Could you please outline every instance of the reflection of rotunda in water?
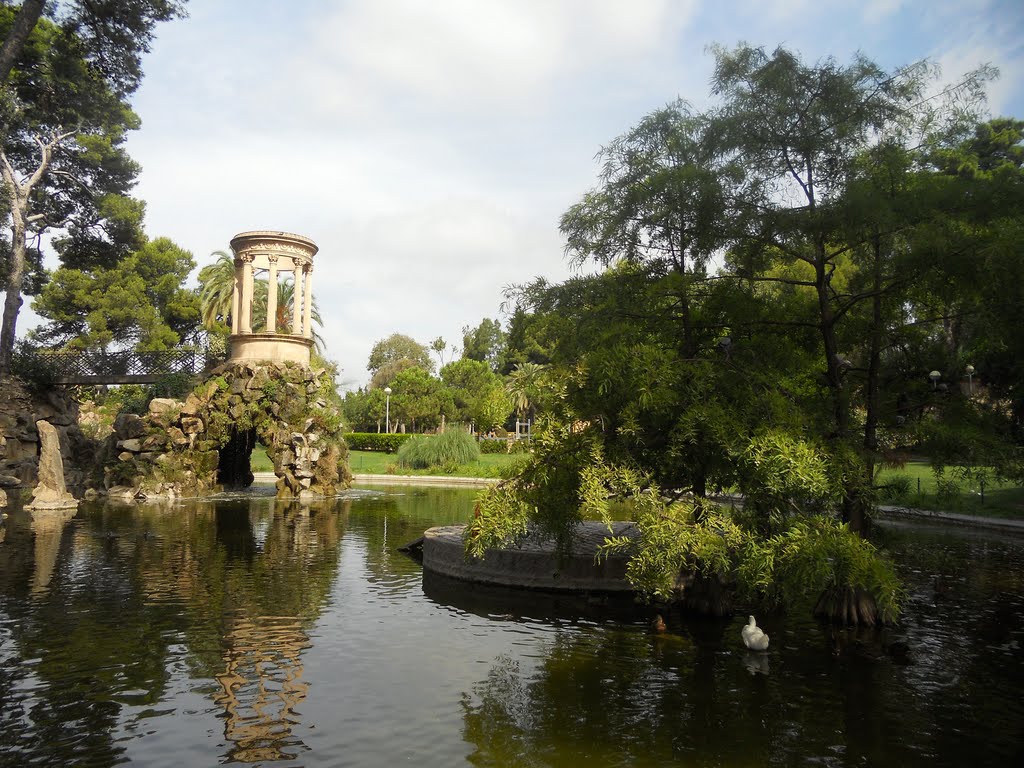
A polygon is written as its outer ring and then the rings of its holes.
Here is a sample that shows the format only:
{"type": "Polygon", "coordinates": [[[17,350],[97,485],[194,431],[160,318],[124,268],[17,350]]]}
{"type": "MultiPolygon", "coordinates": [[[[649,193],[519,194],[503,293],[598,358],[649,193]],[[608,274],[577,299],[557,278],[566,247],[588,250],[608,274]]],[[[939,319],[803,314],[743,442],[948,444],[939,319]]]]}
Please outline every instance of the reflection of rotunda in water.
{"type": "Polygon", "coordinates": [[[251,510],[234,518],[234,526],[223,516],[217,538],[230,549],[240,543],[226,539],[241,537],[246,541],[238,553],[241,558],[253,557],[241,578],[230,580],[238,588],[230,590],[234,609],[225,613],[221,641],[223,669],[215,675],[219,688],[212,698],[225,712],[224,736],[231,743],[225,758],[242,762],[289,760],[308,748],[292,731],[302,721],[298,709],[308,694],[309,684],[304,678],[302,654],[312,645],[306,631],[329,587],[333,572],[334,553],[343,531],[337,514],[325,508],[315,511],[293,503],[282,510],[272,502],[269,514],[251,510]]]}
{"type": "Polygon", "coordinates": [[[233,761],[250,762],[292,759],[306,746],[291,731],[300,721],[297,709],[307,695],[309,684],[303,680],[302,652],[311,645],[299,618],[264,616],[252,618],[238,615],[228,628],[225,638],[225,670],[216,677],[221,689],[213,698],[225,711],[225,736],[233,745],[226,756],[233,761]]]}

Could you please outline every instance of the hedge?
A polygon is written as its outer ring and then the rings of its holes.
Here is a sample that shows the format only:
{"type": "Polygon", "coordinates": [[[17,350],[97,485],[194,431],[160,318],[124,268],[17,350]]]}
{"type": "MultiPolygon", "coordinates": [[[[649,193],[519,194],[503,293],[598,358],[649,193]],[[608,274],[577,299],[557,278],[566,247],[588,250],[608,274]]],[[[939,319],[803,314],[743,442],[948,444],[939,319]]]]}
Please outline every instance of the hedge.
{"type": "Polygon", "coordinates": [[[391,433],[348,433],[343,436],[350,450],[374,451],[388,453],[395,453],[404,442],[411,438],[413,434],[391,433]]]}
{"type": "Polygon", "coordinates": [[[510,454],[527,453],[530,449],[529,441],[525,440],[487,439],[481,439],[479,442],[481,453],[486,454],[510,454]]]}

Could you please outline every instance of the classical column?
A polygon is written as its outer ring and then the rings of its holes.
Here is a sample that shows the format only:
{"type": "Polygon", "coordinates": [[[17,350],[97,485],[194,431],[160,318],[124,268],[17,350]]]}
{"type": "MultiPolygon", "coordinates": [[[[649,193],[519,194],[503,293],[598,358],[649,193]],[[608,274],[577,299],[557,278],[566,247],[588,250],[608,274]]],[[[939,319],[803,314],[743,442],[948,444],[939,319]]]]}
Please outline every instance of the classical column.
{"type": "Polygon", "coordinates": [[[247,254],[242,257],[243,264],[242,267],[242,301],[240,325],[240,334],[251,334],[252,330],[251,326],[252,312],[254,273],[253,275],[253,255],[247,254]]]}
{"type": "Polygon", "coordinates": [[[240,320],[241,316],[242,297],[242,280],[241,267],[236,260],[234,271],[234,278],[232,288],[231,313],[231,334],[237,335],[241,326],[240,320]]]}
{"type": "Polygon", "coordinates": [[[268,255],[269,266],[266,333],[276,333],[277,292],[278,288],[277,267],[277,261],[278,257],[275,253],[268,255]]]}
{"type": "Polygon", "coordinates": [[[307,338],[312,338],[311,318],[312,302],[311,280],[312,268],[312,264],[306,264],[303,269],[304,279],[303,297],[304,313],[303,335],[307,338]]]}
{"type": "Polygon", "coordinates": [[[300,279],[300,272],[303,263],[301,259],[297,258],[293,258],[294,271],[293,288],[293,319],[291,333],[294,335],[302,335],[302,329],[301,325],[302,315],[302,282],[300,279]]]}

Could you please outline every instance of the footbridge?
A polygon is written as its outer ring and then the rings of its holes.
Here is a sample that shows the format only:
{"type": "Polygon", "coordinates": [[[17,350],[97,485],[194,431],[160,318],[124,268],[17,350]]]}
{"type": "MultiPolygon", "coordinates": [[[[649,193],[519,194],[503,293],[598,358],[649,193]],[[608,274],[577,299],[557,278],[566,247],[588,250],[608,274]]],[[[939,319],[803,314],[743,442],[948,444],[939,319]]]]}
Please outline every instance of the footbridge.
{"type": "Polygon", "coordinates": [[[37,362],[49,369],[51,380],[57,384],[107,385],[114,384],[144,384],[155,383],[170,375],[179,374],[194,375],[201,372],[206,363],[207,351],[199,347],[179,347],[172,350],[152,352],[122,351],[39,351],[35,353],[37,362]]]}

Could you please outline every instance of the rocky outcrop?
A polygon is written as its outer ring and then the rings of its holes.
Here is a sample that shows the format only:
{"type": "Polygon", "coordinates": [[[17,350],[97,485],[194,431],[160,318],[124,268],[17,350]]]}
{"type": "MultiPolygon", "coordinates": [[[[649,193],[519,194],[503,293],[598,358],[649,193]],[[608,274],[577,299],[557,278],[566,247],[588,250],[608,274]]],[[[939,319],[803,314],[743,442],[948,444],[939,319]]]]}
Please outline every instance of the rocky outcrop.
{"type": "Polygon", "coordinates": [[[39,420],[36,425],[40,441],[40,454],[38,464],[38,481],[32,493],[32,499],[27,508],[33,510],[58,510],[77,508],[78,502],[66,489],[59,435],[56,428],[47,421],[39,420]]]}
{"type": "Polygon", "coordinates": [[[62,468],[67,487],[75,492],[84,487],[97,458],[96,443],[84,436],[78,424],[79,404],[64,387],[56,387],[40,394],[32,394],[18,378],[3,376],[0,380],[0,455],[0,488],[8,494],[19,493],[18,488],[26,489],[36,485],[39,470],[40,438],[38,424],[43,422],[54,428],[61,458],[62,468]]]}
{"type": "Polygon", "coordinates": [[[242,363],[219,366],[183,402],[154,398],[145,417],[122,414],[114,421],[114,434],[108,439],[104,486],[122,496],[167,497],[201,495],[226,487],[244,487],[252,483],[248,457],[258,441],[267,447],[274,464],[278,495],[305,497],[332,495],[352,481],[347,466],[347,449],[340,435],[340,413],[331,405],[333,381],[327,370],[314,370],[292,363],[242,363]]]}

